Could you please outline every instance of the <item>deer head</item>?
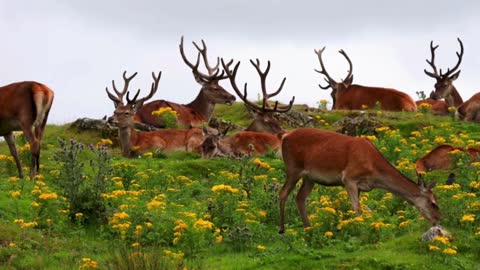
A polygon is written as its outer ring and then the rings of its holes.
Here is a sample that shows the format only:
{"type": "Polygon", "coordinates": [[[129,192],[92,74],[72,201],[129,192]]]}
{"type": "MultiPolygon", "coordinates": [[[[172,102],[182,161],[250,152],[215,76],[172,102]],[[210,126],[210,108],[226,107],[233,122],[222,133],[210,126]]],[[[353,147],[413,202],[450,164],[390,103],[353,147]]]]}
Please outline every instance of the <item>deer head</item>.
{"type": "Polygon", "coordinates": [[[160,71],[157,77],[152,71],[153,80],[151,87],[150,93],[146,96],[142,98],[138,99],[140,89],[137,90],[137,92],[131,100],[130,97],[130,93],[128,89],[130,81],[138,74],[136,72],[128,78],[126,74],[126,70],[123,73],[123,78],[125,83],[122,91],[117,90],[114,80],[112,80],[112,85],[115,95],[108,90],[108,87],[106,87],[106,91],[109,98],[113,101],[115,109],[114,114],[112,119],[112,123],[116,125],[120,128],[133,127],[134,123],[134,118],[135,112],[143,106],[144,102],[148,100],[153,97],[156,92],[158,88],[159,82],[161,75],[160,71]],[[128,103],[124,104],[123,98],[126,93],[126,102],[128,103]]]}
{"type": "MultiPolygon", "coordinates": [[[[459,76],[461,70],[458,70],[463,57],[464,50],[462,41],[458,37],[457,39],[460,45],[460,52],[456,52],[458,60],[455,66],[451,69],[449,68],[446,73],[442,73],[442,68],[438,71],[436,66],[434,62],[435,60],[435,51],[439,45],[434,46],[431,40],[430,46],[431,56],[431,60],[426,59],[426,61],[430,66],[432,68],[432,72],[427,71],[426,69],[424,70],[425,74],[437,80],[436,81],[435,86],[435,91],[430,97],[434,99],[439,99],[446,98],[452,95],[453,92],[456,91],[453,85],[453,81],[455,81],[459,76]]],[[[446,102],[450,105],[452,105],[451,102],[446,102]]]]}
{"type": "Polygon", "coordinates": [[[187,65],[192,69],[192,72],[196,81],[202,86],[201,93],[203,93],[208,101],[212,104],[225,104],[230,105],[234,102],[236,98],[225,90],[220,84],[219,86],[219,81],[227,78],[222,69],[221,73],[219,67],[220,61],[217,56],[217,62],[215,66],[210,66],[207,55],[207,48],[205,42],[201,39],[202,47],[198,46],[195,42],[192,42],[198,51],[197,59],[195,64],[193,64],[189,61],[185,55],[183,44],[183,37],[182,35],[179,47],[182,58],[187,65]],[[200,58],[202,58],[208,74],[199,71],[200,58]]]}
{"type": "Polygon", "coordinates": [[[319,84],[320,89],[326,90],[330,87],[332,90],[331,95],[333,102],[332,109],[335,109],[337,96],[344,91],[352,84],[353,80],[353,73],[352,75],[353,68],[352,63],[350,59],[346,53],[342,49],[338,52],[345,57],[349,64],[349,70],[347,76],[342,80],[338,83],[330,76],[325,68],[322,58],[322,54],[326,47],[322,47],[324,48],[318,50],[314,50],[318,57],[321,66],[321,70],[314,69],[315,71],[325,76],[325,80],[327,83],[326,87],[319,84]]]}
{"type": "Polygon", "coordinates": [[[235,81],[240,64],[238,61],[233,70],[230,70],[230,66],[233,61],[232,59],[227,65],[222,58],[222,64],[232,85],[232,87],[248,109],[254,114],[254,120],[250,126],[245,130],[252,131],[274,133],[279,133],[283,131],[278,120],[274,116],[275,113],[286,113],[292,108],[295,97],[293,96],[288,105],[284,106],[278,104],[277,100],[273,107],[268,103],[269,98],[276,96],[280,93],[284,85],[286,78],[283,79],[278,89],[274,92],[269,94],[267,93],[266,78],[269,72],[271,66],[270,61],[268,61],[266,70],[262,72],[260,66],[260,62],[257,58],[255,63],[252,59],[250,62],[256,69],[260,77],[262,94],[263,96],[262,101],[262,105],[259,105],[248,100],[247,95],[247,84],[245,82],[243,94],[239,89],[235,81]]]}
{"type": "Polygon", "coordinates": [[[431,182],[427,185],[422,176],[419,174],[418,182],[418,186],[420,190],[420,195],[415,200],[415,204],[417,208],[420,212],[422,216],[432,224],[436,226],[442,217],[439,208],[436,197],[432,190],[436,184],[435,180],[431,182]]]}

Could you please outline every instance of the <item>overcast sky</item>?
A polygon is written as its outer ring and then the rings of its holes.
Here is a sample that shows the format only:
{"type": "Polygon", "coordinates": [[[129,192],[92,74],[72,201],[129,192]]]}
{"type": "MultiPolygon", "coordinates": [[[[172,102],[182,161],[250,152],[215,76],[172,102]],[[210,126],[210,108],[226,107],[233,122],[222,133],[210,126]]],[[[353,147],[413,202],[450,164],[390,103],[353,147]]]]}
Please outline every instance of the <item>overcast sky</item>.
{"type": "MultiPolygon", "coordinates": [[[[258,57],[265,66],[268,59],[273,63],[266,83],[272,90],[277,88],[283,77],[287,77],[284,89],[277,99],[286,102],[295,94],[297,103],[305,103],[314,106],[319,99],[330,100],[330,91],[319,90],[318,83],[324,82],[322,77],[312,69],[320,67],[313,49],[325,46],[324,61],[330,74],[338,81],[347,74],[348,64],[337,50],[344,49],[353,61],[354,83],[369,86],[391,87],[407,93],[417,100],[415,92],[423,90],[428,94],[433,88],[434,80],[424,74],[423,69],[428,67],[425,59],[430,57],[429,44],[431,40],[440,45],[436,55],[436,66],[444,69],[454,66],[457,60],[455,52],[460,49],[456,37],[462,38],[465,49],[460,78],[454,83],[465,101],[480,89],[480,82],[477,78],[480,64],[480,38],[478,34],[480,1],[454,2],[441,0],[363,1],[320,1],[241,0],[161,1],[86,0],[80,1],[49,1],[0,0],[0,86],[19,81],[32,80],[44,83],[55,91],[55,99],[49,119],[50,123],[64,124],[80,117],[100,118],[113,112],[113,104],[107,97],[104,90],[114,79],[122,86],[122,71],[140,72],[131,84],[131,89],[149,90],[152,71],[163,71],[159,89],[153,99],[164,99],[180,103],[187,103],[194,99],[200,88],[180,56],[178,48],[180,37],[184,34],[186,55],[193,59],[197,54],[191,42],[205,40],[211,58],[218,56],[242,61],[237,79],[239,86],[248,81],[250,97],[256,97],[260,86],[257,73],[247,60],[258,57]]],[[[233,94],[230,83],[226,81],[222,85],[233,94]]]]}

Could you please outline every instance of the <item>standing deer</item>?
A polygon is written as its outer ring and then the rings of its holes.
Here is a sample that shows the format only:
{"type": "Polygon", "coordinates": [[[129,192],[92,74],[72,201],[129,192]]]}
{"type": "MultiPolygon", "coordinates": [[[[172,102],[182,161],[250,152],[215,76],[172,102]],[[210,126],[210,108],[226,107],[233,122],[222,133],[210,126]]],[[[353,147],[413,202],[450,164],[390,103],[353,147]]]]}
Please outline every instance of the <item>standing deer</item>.
{"type": "Polygon", "coordinates": [[[285,131],[281,127],[280,122],[274,116],[275,113],[287,113],[292,107],[296,96],[293,96],[288,105],[284,106],[278,104],[278,100],[273,107],[268,103],[269,98],[276,96],[280,93],[284,85],[286,78],[283,79],[278,89],[274,92],[269,94],[267,93],[266,80],[271,66],[270,61],[268,61],[266,70],[262,72],[260,68],[260,62],[257,58],[255,63],[252,59],[250,62],[255,68],[260,77],[261,87],[263,97],[261,106],[252,102],[247,99],[247,84],[245,82],[243,94],[239,89],[235,81],[239,66],[240,66],[240,62],[237,63],[232,71],[229,67],[233,60],[226,64],[222,58],[222,64],[231,83],[232,87],[248,109],[254,114],[254,121],[244,130],[246,131],[265,132],[277,134],[285,131]]]}
{"type": "Polygon", "coordinates": [[[463,100],[459,93],[453,84],[453,82],[459,77],[460,73],[459,67],[461,63],[463,57],[464,49],[462,41],[458,37],[457,39],[460,45],[460,52],[456,52],[458,60],[455,66],[451,69],[447,69],[447,73],[442,73],[441,68],[438,72],[435,62],[435,51],[439,45],[434,46],[432,40],[430,44],[431,60],[426,59],[426,62],[431,66],[433,73],[426,70],[424,70],[425,74],[435,79],[436,79],[435,90],[431,96],[432,99],[438,100],[443,98],[447,102],[448,106],[452,106],[456,107],[460,106],[463,102],[463,100]]]}
{"type": "Polygon", "coordinates": [[[123,78],[125,82],[124,87],[122,91],[118,91],[112,79],[112,85],[115,95],[110,92],[107,86],[106,91],[109,98],[113,101],[115,109],[113,116],[113,122],[118,128],[119,139],[123,156],[127,157],[131,157],[134,151],[142,152],[149,149],[154,148],[167,152],[176,151],[191,151],[200,152],[200,145],[203,140],[203,133],[201,129],[196,128],[179,130],[175,129],[167,129],[155,131],[148,131],[144,132],[136,131],[134,127],[134,115],[142,107],[144,102],[151,98],[156,92],[158,88],[161,72],[157,76],[152,72],[153,81],[150,92],[146,97],[138,99],[140,89],[131,100],[129,97],[128,87],[130,82],[138,73],[134,73],[131,77],[126,77],[126,70],[123,74],[123,78]],[[123,98],[126,93],[127,103],[124,105],[123,98]]]}
{"type": "Polygon", "coordinates": [[[452,161],[450,156],[450,152],[457,150],[467,153],[470,157],[472,161],[476,161],[479,159],[480,149],[476,148],[468,148],[456,147],[447,144],[443,144],[438,146],[421,158],[416,162],[416,170],[417,174],[425,172],[429,172],[435,170],[446,170],[452,168],[452,161]]]}
{"type": "Polygon", "coordinates": [[[322,54],[325,48],[324,46],[322,49],[314,50],[318,57],[321,66],[321,70],[314,69],[315,71],[325,76],[325,79],[328,84],[326,87],[319,84],[319,88],[326,90],[331,87],[332,91],[331,94],[333,101],[333,105],[332,109],[341,110],[360,110],[363,106],[367,106],[369,108],[374,108],[377,102],[380,103],[382,109],[392,111],[416,111],[416,105],[412,98],[407,94],[394,89],[375,87],[370,87],[352,84],[353,80],[353,76],[352,71],[353,69],[351,60],[343,50],[338,51],[345,57],[349,64],[349,71],[345,79],[338,83],[329,75],[325,68],[322,58],[322,54]]]}
{"type": "Polygon", "coordinates": [[[352,137],[328,131],[308,128],[300,128],[288,133],[283,137],[282,146],[282,156],[285,163],[286,180],[279,193],[280,205],[280,233],[284,232],[285,205],[289,194],[302,177],[302,184],[296,196],[296,203],[303,221],[304,228],[310,226],[306,209],[306,199],[311,192],[315,183],[327,186],[344,186],[350,198],[353,210],[360,216],[359,192],[364,191],[369,191],[374,188],[381,188],[399,196],[415,206],[420,212],[431,224],[436,225],[441,218],[437,201],[432,189],[435,185],[435,180],[428,185],[420,178],[417,185],[401,173],[386,160],[370,141],[364,138],[352,137]]]}
{"type": "Polygon", "coordinates": [[[176,111],[178,118],[178,126],[185,128],[198,127],[209,121],[214,111],[215,104],[225,104],[230,105],[235,101],[235,97],[227,92],[219,83],[222,80],[227,78],[223,71],[220,73],[219,64],[219,58],[217,58],[217,64],[213,67],[209,65],[207,54],[207,47],[202,39],[202,49],[194,42],[193,43],[198,51],[197,61],[194,65],[189,61],[185,55],[183,45],[183,37],[182,35],[179,47],[182,58],[187,66],[191,68],[195,79],[202,87],[197,97],[191,102],[184,105],[164,100],[158,100],[145,104],[141,109],[136,112],[135,119],[136,121],[151,125],[158,127],[164,127],[163,123],[160,122],[157,117],[152,116],[152,112],[164,107],[169,107],[176,111]],[[208,73],[207,75],[199,70],[200,58],[202,58],[208,73]]]}
{"type": "Polygon", "coordinates": [[[40,168],[40,147],[48,116],[50,110],[54,99],[54,93],[50,88],[43,84],[31,81],[19,82],[0,87],[0,136],[3,136],[8,145],[11,154],[14,158],[19,173],[19,177],[23,178],[23,174],[19,157],[16,149],[13,131],[17,131],[21,130],[30,145],[31,156],[30,173],[30,178],[33,179],[40,168]]]}

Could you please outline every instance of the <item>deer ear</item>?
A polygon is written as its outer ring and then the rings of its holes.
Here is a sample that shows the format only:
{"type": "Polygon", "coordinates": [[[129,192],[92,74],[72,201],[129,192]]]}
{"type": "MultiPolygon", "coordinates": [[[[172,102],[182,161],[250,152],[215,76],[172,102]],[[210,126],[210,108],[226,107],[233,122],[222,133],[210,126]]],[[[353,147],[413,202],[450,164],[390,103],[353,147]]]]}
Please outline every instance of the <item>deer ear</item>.
{"type": "Polygon", "coordinates": [[[452,81],[456,80],[459,76],[461,71],[459,69],[459,71],[455,73],[451,76],[450,77],[451,82],[452,81]]]}

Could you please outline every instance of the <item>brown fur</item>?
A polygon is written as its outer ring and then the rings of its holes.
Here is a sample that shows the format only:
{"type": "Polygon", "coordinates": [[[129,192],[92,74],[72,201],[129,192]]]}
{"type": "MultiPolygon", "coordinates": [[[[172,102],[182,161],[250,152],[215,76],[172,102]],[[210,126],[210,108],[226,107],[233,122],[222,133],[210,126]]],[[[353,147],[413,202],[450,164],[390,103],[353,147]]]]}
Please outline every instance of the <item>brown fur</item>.
{"type": "Polygon", "coordinates": [[[418,185],[403,175],[384,158],[371,142],[363,138],[351,137],[328,131],[306,128],[301,128],[288,133],[283,137],[282,148],[282,154],[285,164],[286,180],[280,192],[280,232],[284,232],[284,218],[285,204],[288,196],[300,179],[303,179],[301,187],[296,196],[296,202],[303,221],[304,227],[310,226],[306,210],[306,200],[316,183],[328,186],[344,186],[350,197],[353,209],[360,215],[359,192],[364,191],[369,191],[374,188],[381,188],[400,196],[416,206],[422,215],[430,222],[435,225],[441,217],[432,189],[436,182],[432,182],[428,187],[423,181],[419,181],[418,185]]]}
{"type": "Polygon", "coordinates": [[[281,135],[275,135],[268,133],[247,131],[243,131],[227,137],[221,138],[217,135],[207,135],[202,145],[202,156],[205,158],[210,158],[214,156],[240,156],[245,154],[254,155],[259,155],[276,149],[279,150],[281,146],[281,135]]]}
{"type": "Polygon", "coordinates": [[[457,117],[460,119],[465,121],[480,122],[480,93],[475,93],[471,98],[460,105],[457,109],[457,117]]]}
{"type": "Polygon", "coordinates": [[[395,111],[416,111],[416,105],[412,98],[407,94],[394,89],[374,87],[369,87],[358,85],[350,85],[344,90],[336,90],[336,105],[334,109],[343,110],[360,110],[364,104],[369,108],[374,108],[379,101],[382,110],[395,111]]]}
{"type": "Polygon", "coordinates": [[[10,149],[10,151],[15,160],[20,177],[23,177],[20,161],[18,157],[12,132],[20,130],[23,131],[25,137],[29,143],[31,148],[31,156],[30,177],[33,179],[39,170],[40,146],[50,109],[53,102],[54,92],[49,88],[41,83],[30,81],[19,82],[0,87],[0,136],[4,136],[10,149]]]}
{"type": "Polygon", "coordinates": [[[466,148],[456,147],[446,144],[438,146],[421,158],[416,162],[416,173],[429,172],[435,170],[444,170],[451,169],[452,167],[450,156],[450,152],[456,150],[464,151],[470,155],[472,161],[478,161],[478,154],[480,153],[480,149],[476,148],[466,148]]]}
{"type": "Polygon", "coordinates": [[[425,103],[431,105],[431,110],[434,115],[449,115],[448,107],[449,107],[447,103],[445,101],[441,100],[435,100],[431,98],[427,98],[427,99],[415,101],[417,108],[422,104],[425,103]]]}

